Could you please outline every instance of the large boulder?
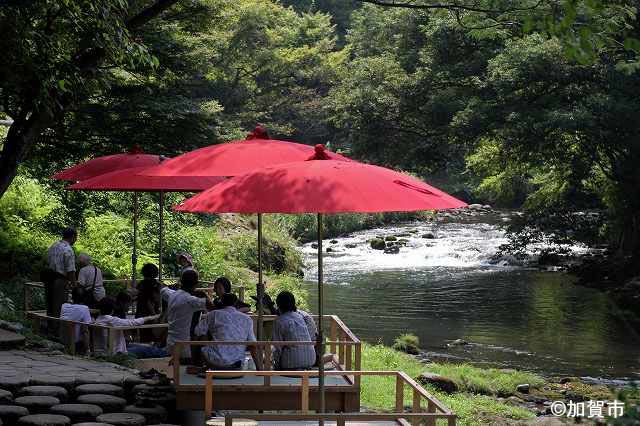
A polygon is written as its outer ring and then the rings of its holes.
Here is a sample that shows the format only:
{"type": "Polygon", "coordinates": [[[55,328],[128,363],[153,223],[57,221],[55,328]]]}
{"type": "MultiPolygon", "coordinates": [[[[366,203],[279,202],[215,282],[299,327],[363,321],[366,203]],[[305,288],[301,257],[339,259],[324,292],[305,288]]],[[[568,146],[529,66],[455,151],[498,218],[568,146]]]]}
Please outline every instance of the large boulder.
{"type": "Polygon", "coordinates": [[[76,387],[75,391],[77,395],[96,394],[100,394],[111,395],[121,397],[124,395],[124,390],[122,387],[110,384],[106,384],[87,384],[81,385],[76,387]]]}
{"type": "Polygon", "coordinates": [[[434,373],[425,372],[415,379],[422,384],[427,384],[431,385],[440,390],[450,394],[458,391],[458,387],[454,381],[444,376],[439,375],[434,373]]]}
{"type": "Polygon", "coordinates": [[[379,238],[375,238],[371,240],[370,241],[370,245],[372,249],[379,250],[383,250],[386,248],[386,244],[384,240],[379,238]]]}
{"type": "Polygon", "coordinates": [[[126,400],[123,398],[111,395],[99,394],[91,394],[89,395],[81,395],[77,397],[77,402],[81,404],[86,404],[97,405],[102,409],[104,413],[113,413],[122,412],[122,411],[126,405],[126,400]]]}
{"type": "Polygon", "coordinates": [[[51,407],[60,404],[60,399],[50,396],[23,396],[15,399],[14,401],[16,405],[22,406],[28,409],[30,413],[37,414],[43,414],[48,413],[51,407]]]}
{"type": "Polygon", "coordinates": [[[0,420],[6,425],[15,425],[18,419],[25,416],[29,415],[29,411],[26,407],[14,405],[0,405],[0,420]]]}
{"type": "Polygon", "coordinates": [[[146,422],[145,417],[139,414],[131,413],[111,413],[100,415],[97,419],[97,421],[113,425],[114,426],[143,426],[146,422]]]}
{"type": "Polygon", "coordinates": [[[62,387],[58,386],[28,386],[21,389],[22,390],[18,393],[22,396],[51,396],[57,398],[62,402],[66,402],[68,398],[68,393],[66,389],[62,387]]]}
{"type": "Polygon", "coordinates": [[[17,424],[21,426],[68,426],[71,424],[71,420],[66,416],[50,414],[38,414],[36,415],[30,415],[23,417],[19,419],[17,424]]]}
{"type": "Polygon", "coordinates": [[[70,418],[74,422],[81,422],[94,421],[99,415],[103,414],[103,410],[99,406],[90,404],[61,404],[50,408],[51,413],[65,416],[70,418]]]}

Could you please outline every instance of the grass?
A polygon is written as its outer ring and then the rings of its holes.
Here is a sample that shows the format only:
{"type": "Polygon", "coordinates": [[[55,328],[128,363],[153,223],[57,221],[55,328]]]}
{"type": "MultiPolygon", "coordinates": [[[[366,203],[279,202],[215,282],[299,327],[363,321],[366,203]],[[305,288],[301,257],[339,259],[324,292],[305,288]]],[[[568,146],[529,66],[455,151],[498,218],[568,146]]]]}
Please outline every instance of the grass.
{"type": "Polygon", "coordinates": [[[402,334],[396,338],[392,347],[396,350],[399,351],[411,354],[418,354],[420,345],[419,339],[416,335],[409,333],[405,333],[407,334],[402,334]]]}
{"type": "MultiPolygon", "coordinates": [[[[462,426],[478,426],[492,424],[496,418],[503,419],[503,423],[507,421],[533,418],[535,414],[525,409],[505,404],[487,395],[480,395],[476,393],[479,388],[486,394],[507,391],[515,393],[515,385],[522,383],[529,383],[533,386],[543,383],[542,378],[526,372],[504,372],[494,369],[485,370],[467,365],[437,364],[424,365],[408,355],[382,345],[363,344],[362,363],[362,370],[396,370],[403,371],[414,378],[424,371],[429,371],[447,376],[455,381],[461,391],[452,395],[441,392],[427,385],[426,389],[456,413],[459,418],[458,424],[462,426]]],[[[364,376],[362,380],[361,400],[364,407],[380,410],[391,410],[395,403],[395,377],[368,377],[364,376]]],[[[406,387],[405,394],[405,405],[411,405],[411,395],[406,387]]]]}

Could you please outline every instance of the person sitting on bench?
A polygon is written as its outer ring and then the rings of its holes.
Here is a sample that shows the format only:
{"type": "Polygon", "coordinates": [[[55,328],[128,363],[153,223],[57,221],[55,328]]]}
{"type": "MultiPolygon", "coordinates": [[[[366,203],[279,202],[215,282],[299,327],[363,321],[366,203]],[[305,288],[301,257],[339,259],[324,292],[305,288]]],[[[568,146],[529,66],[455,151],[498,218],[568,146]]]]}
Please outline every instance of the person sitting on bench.
{"type": "MultiPolygon", "coordinates": [[[[201,339],[209,339],[215,341],[240,341],[255,342],[256,340],[253,330],[253,322],[249,316],[238,311],[235,307],[238,300],[234,294],[226,293],[220,299],[222,305],[221,309],[212,310],[205,315],[195,329],[195,334],[201,339]]],[[[211,346],[205,346],[202,350],[204,360],[209,368],[220,370],[228,370],[241,369],[247,348],[245,345],[215,345],[211,346]]],[[[262,364],[255,346],[248,347],[258,370],[262,369],[262,364]]]]}
{"type": "MultiPolygon", "coordinates": [[[[98,303],[99,307],[100,313],[95,322],[96,325],[102,325],[114,327],[125,327],[138,326],[155,321],[160,317],[156,315],[141,318],[129,319],[124,319],[114,316],[115,302],[112,297],[105,297],[98,303]]],[[[113,349],[114,353],[128,353],[126,340],[122,331],[118,330],[111,333],[115,333],[113,349]]],[[[108,336],[108,330],[104,330],[96,332],[96,348],[107,348],[106,344],[108,336]]]]}
{"type": "MultiPolygon", "coordinates": [[[[272,341],[312,341],[315,336],[310,336],[309,329],[304,317],[297,310],[295,299],[294,295],[286,290],[277,295],[276,301],[280,314],[274,322],[273,328],[272,341]]],[[[313,345],[281,346],[275,346],[273,355],[274,367],[277,370],[302,370],[311,368],[316,362],[316,354],[313,345]]]]}
{"type": "MultiPolygon", "coordinates": [[[[63,303],[61,307],[61,312],[60,319],[80,322],[90,324],[92,320],[88,306],[85,303],[86,295],[84,289],[79,286],[75,286],[72,291],[72,303],[63,303]]],[[[88,327],[82,327],[79,324],[75,326],[74,337],[75,352],[80,355],[85,354],[89,344],[88,327]]]]}
{"type": "MultiPolygon", "coordinates": [[[[225,306],[222,305],[221,299],[223,295],[232,292],[232,288],[230,280],[223,276],[217,278],[214,283],[214,289],[216,296],[212,302],[214,306],[214,309],[221,309],[225,306]]],[[[238,301],[236,307],[239,312],[245,313],[249,313],[251,309],[250,305],[239,300],[238,301]]]]}

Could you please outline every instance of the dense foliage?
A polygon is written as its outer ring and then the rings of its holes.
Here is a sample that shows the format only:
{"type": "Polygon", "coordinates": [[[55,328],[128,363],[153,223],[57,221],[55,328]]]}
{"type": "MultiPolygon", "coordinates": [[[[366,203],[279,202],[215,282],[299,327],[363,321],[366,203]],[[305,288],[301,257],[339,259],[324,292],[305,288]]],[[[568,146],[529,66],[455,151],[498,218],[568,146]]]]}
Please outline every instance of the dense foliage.
{"type": "MultiPolygon", "coordinates": [[[[66,217],[83,225],[85,234],[101,240],[112,230],[119,244],[127,240],[128,196],[68,194],[55,184],[42,193],[28,187],[63,167],[90,156],[126,150],[136,144],[151,152],[173,155],[200,146],[242,137],[257,123],[265,124],[273,136],[309,143],[326,143],[359,159],[411,171],[469,199],[509,207],[523,207],[530,213],[512,230],[520,243],[541,239],[536,233],[552,230],[559,241],[565,239],[609,243],[623,254],[636,254],[640,246],[640,174],[636,169],[640,153],[638,142],[638,26],[635,1],[499,1],[479,0],[455,2],[362,0],[358,1],[253,0],[59,1],[39,0],[32,2],[5,1],[0,9],[1,46],[6,55],[0,67],[0,116],[15,120],[4,136],[0,163],[0,193],[4,193],[22,163],[21,175],[13,191],[34,192],[33,203],[56,194],[59,207],[33,213],[31,218],[5,213],[3,235],[15,234],[34,220],[43,224],[20,243],[4,237],[3,243],[17,253],[37,245],[43,232],[57,231],[66,217]],[[573,211],[594,209],[602,213],[597,220],[580,221],[573,211]]],[[[328,225],[330,233],[374,223],[378,220],[345,216],[328,225]]],[[[313,235],[312,216],[285,223],[292,234],[307,239],[313,235]]],[[[117,275],[124,273],[127,254],[121,247],[99,252],[113,263],[117,275]]],[[[186,220],[196,236],[205,224],[186,220]]],[[[142,226],[152,230],[151,207],[142,226]]],[[[254,253],[240,250],[236,255],[247,260],[254,253]]],[[[143,255],[158,252],[156,247],[143,247],[143,255]]],[[[154,205],[150,194],[146,205],[154,205]]]]}

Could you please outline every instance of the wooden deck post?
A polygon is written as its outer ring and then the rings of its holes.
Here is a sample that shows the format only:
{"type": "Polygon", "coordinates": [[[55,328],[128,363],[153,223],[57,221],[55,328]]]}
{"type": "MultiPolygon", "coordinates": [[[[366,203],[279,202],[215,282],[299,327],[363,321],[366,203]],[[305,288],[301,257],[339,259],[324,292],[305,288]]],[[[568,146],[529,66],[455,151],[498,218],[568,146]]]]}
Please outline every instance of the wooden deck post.
{"type": "MultiPolygon", "coordinates": [[[[420,404],[421,400],[421,396],[419,392],[415,389],[413,391],[413,401],[412,412],[415,413],[419,413],[421,412],[421,408],[420,404]]],[[[421,425],[420,424],[420,418],[413,418],[412,421],[412,425],[417,426],[421,425]]]]}
{"type": "Polygon", "coordinates": [[[303,377],[302,375],[302,387],[301,391],[302,395],[301,400],[301,409],[302,413],[307,414],[309,410],[309,377],[308,375],[304,375],[303,377]]]}
{"type": "Polygon", "coordinates": [[[337,339],[337,324],[334,317],[332,316],[331,315],[330,330],[330,339],[333,343],[330,344],[330,352],[333,354],[337,353],[336,352],[336,346],[335,342],[337,339]]]}
{"type": "Polygon", "coordinates": [[[71,322],[69,322],[68,324],[67,322],[69,334],[69,342],[68,347],[70,352],[72,356],[76,356],[75,335],[75,325],[71,322]]]}
{"type": "Polygon", "coordinates": [[[24,312],[31,310],[31,286],[27,283],[26,282],[23,286],[24,307],[24,312]]]}
{"type": "Polygon", "coordinates": [[[400,374],[396,375],[396,380],[395,403],[395,409],[398,414],[404,412],[404,382],[400,374]]]}
{"type": "Polygon", "coordinates": [[[115,353],[115,333],[113,329],[108,327],[107,332],[107,354],[112,355],[116,354],[115,353]]]}
{"type": "MultiPolygon", "coordinates": [[[[361,371],[361,343],[357,343],[355,347],[355,367],[356,371],[361,371]]],[[[354,377],[354,384],[359,388],[361,384],[361,377],[362,376],[358,375],[354,377]]]]}
{"type": "MultiPolygon", "coordinates": [[[[436,412],[436,408],[432,401],[428,400],[427,405],[427,412],[430,413],[434,413],[436,412]]],[[[436,420],[432,418],[428,418],[426,422],[426,426],[436,426],[436,420]]]]}
{"type": "Polygon", "coordinates": [[[345,369],[351,371],[352,369],[352,345],[350,344],[345,344],[345,352],[346,360],[345,365],[345,369]]]}
{"type": "Polygon", "coordinates": [[[173,379],[176,386],[180,385],[180,359],[182,351],[182,344],[179,342],[175,342],[173,349],[173,379]]]}
{"type": "Polygon", "coordinates": [[[205,422],[210,418],[213,408],[213,394],[212,377],[209,373],[205,373],[205,422]]]}

